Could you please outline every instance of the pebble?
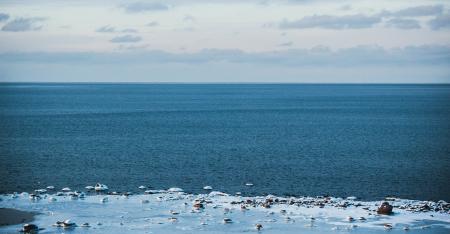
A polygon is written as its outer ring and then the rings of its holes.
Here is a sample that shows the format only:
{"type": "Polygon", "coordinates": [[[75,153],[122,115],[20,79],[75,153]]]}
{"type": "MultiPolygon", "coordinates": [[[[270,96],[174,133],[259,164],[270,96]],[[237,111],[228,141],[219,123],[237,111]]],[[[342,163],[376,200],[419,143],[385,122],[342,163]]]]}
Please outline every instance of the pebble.
{"type": "Polygon", "coordinates": [[[64,187],[66,188],[61,189],[61,191],[66,192],[68,192],[72,190],[68,187],[64,187]]]}
{"type": "Polygon", "coordinates": [[[223,221],[224,224],[227,224],[232,223],[232,220],[229,218],[224,218],[223,221]]]}
{"type": "Polygon", "coordinates": [[[34,224],[24,224],[22,230],[20,231],[27,233],[37,233],[39,230],[38,226],[34,224]]]}

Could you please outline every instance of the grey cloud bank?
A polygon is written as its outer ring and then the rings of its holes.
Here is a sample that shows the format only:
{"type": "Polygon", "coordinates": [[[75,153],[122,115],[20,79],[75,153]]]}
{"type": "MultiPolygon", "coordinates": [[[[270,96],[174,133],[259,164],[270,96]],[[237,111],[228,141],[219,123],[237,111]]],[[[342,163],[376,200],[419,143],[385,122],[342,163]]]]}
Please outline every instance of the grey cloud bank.
{"type": "Polygon", "coordinates": [[[308,16],[296,21],[291,21],[285,20],[280,23],[279,27],[282,29],[291,29],[314,28],[339,29],[347,29],[351,28],[355,29],[362,28],[368,28],[373,26],[381,21],[381,17],[377,16],[367,16],[360,14],[354,15],[339,16],[323,15],[318,15],[308,16]]]}
{"type": "Polygon", "coordinates": [[[372,46],[362,46],[334,51],[326,47],[318,47],[310,49],[277,51],[261,53],[248,53],[238,50],[226,50],[208,49],[193,53],[174,54],[161,51],[100,53],[6,53],[0,54],[0,81],[50,81],[91,82],[95,81],[112,82],[281,82],[338,83],[346,82],[353,83],[450,83],[450,47],[432,46],[409,47],[387,50],[372,46]]]}
{"type": "Polygon", "coordinates": [[[132,2],[134,3],[130,3],[121,5],[121,7],[125,9],[126,12],[131,13],[136,13],[152,11],[165,11],[169,9],[169,6],[165,4],[156,2],[132,2]]]}
{"type": "Polygon", "coordinates": [[[421,27],[418,21],[413,19],[408,19],[394,18],[387,21],[386,24],[387,27],[393,27],[401,29],[420,29],[421,27]]]}
{"type": "Polygon", "coordinates": [[[389,11],[385,11],[381,13],[382,15],[386,16],[407,17],[412,17],[431,16],[438,15],[443,13],[444,9],[443,5],[426,5],[424,6],[419,6],[411,7],[396,11],[391,12],[389,11]]]}
{"type": "Polygon", "coordinates": [[[9,19],[9,15],[5,13],[0,13],[0,22],[5,21],[9,19]]]}
{"type": "Polygon", "coordinates": [[[133,43],[141,41],[143,39],[139,36],[125,35],[121,36],[118,36],[111,39],[110,42],[115,43],[133,43]]]}
{"type": "Polygon", "coordinates": [[[446,14],[444,15],[440,15],[433,19],[428,22],[429,26],[434,30],[445,29],[450,29],[450,14],[446,14]]]}
{"type": "Polygon", "coordinates": [[[37,23],[45,20],[44,18],[38,17],[35,17],[31,18],[17,18],[12,21],[9,22],[2,27],[2,31],[17,32],[39,30],[43,27],[42,26],[37,24],[37,23]]]}
{"type": "Polygon", "coordinates": [[[355,66],[378,65],[389,66],[422,64],[427,65],[450,65],[450,47],[446,46],[430,45],[424,46],[399,48],[388,50],[375,46],[361,46],[337,50],[332,50],[327,47],[317,47],[310,49],[293,49],[280,51],[253,53],[249,53],[238,50],[207,49],[194,53],[182,53],[178,54],[155,50],[143,52],[121,53],[91,53],[87,52],[71,53],[6,53],[0,54],[0,63],[87,63],[95,64],[136,63],[142,64],[151,63],[161,64],[162,63],[179,63],[194,64],[216,62],[245,63],[262,64],[289,66],[355,66]]]}

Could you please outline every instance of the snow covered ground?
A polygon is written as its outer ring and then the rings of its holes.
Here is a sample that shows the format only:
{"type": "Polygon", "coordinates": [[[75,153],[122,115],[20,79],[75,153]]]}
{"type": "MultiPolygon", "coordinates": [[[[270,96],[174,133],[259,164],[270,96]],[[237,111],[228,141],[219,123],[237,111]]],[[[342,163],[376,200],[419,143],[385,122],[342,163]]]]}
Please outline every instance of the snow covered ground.
{"type": "MultiPolygon", "coordinates": [[[[113,195],[89,194],[85,196],[68,192],[59,195],[43,193],[39,198],[31,198],[29,193],[0,195],[0,207],[39,212],[33,223],[44,229],[38,233],[184,233],[329,233],[346,233],[350,232],[363,233],[404,233],[408,231],[412,233],[450,233],[450,214],[448,210],[434,211],[434,207],[447,203],[438,204],[419,201],[397,199],[389,202],[394,205],[394,215],[379,215],[375,212],[381,201],[366,202],[358,201],[353,198],[346,199],[334,198],[313,198],[309,197],[293,198],[287,198],[270,196],[264,197],[244,197],[216,192],[196,195],[186,194],[176,189],[172,192],[164,191],[150,191],[154,194],[120,195],[113,195]],[[67,228],[53,226],[58,221],[63,221],[68,219],[76,223],[77,227],[67,228]],[[425,212],[420,211],[425,205],[433,210],[425,212]],[[258,231],[254,225],[261,224],[262,228],[258,231]],[[223,220],[227,218],[231,220],[228,224],[223,220]],[[88,227],[83,227],[83,223],[89,223],[88,227]]],[[[0,226],[0,233],[16,233],[23,225],[0,226]]]]}

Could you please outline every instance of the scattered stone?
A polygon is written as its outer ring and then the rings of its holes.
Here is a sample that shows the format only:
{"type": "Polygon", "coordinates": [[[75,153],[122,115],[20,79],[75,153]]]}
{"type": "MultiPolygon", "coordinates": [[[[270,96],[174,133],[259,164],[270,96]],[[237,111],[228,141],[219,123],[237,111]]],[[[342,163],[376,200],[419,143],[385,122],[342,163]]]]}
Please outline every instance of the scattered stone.
{"type": "Polygon", "coordinates": [[[390,224],[386,223],[388,224],[384,224],[384,228],[388,230],[392,229],[393,228],[392,224],[390,224]]]}
{"type": "Polygon", "coordinates": [[[259,230],[258,231],[262,229],[263,228],[262,224],[259,224],[259,223],[255,225],[255,229],[259,230]]]}
{"type": "Polygon", "coordinates": [[[179,192],[183,192],[183,189],[174,187],[175,188],[170,188],[166,191],[170,192],[174,192],[172,193],[179,192]]]}
{"type": "Polygon", "coordinates": [[[378,208],[377,213],[380,214],[386,215],[390,215],[392,214],[393,206],[391,205],[387,202],[383,202],[381,206],[378,208]]]}
{"type": "Polygon", "coordinates": [[[61,189],[61,191],[65,192],[69,192],[72,190],[68,187],[64,187],[66,188],[61,189]]]}
{"type": "Polygon", "coordinates": [[[42,194],[47,192],[47,190],[45,189],[38,189],[34,191],[38,194],[42,194]]]}
{"type": "Polygon", "coordinates": [[[69,219],[65,220],[63,223],[62,221],[62,226],[65,228],[71,228],[76,227],[76,223],[70,221],[72,220],[69,219]]]}
{"type": "Polygon", "coordinates": [[[232,220],[229,218],[224,218],[223,221],[224,224],[228,224],[232,223],[232,220]]]}
{"type": "Polygon", "coordinates": [[[28,233],[37,233],[39,230],[38,226],[34,224],[24,224],[22,229],[21,232],[28,233]]]}
{"type": "Polygon", "coordinates": [[[100,192],[107,191],[109,189],[108,186],[104,185],[106,184],[97,183],[94,188],[96,192],[97,191],[100,192]]]}
{"type": "Polygon", "coordinates": [[[83,227],[87,227],[85,228],[90,227],[89,223],[84,223],[80,226],[83,227]]]}

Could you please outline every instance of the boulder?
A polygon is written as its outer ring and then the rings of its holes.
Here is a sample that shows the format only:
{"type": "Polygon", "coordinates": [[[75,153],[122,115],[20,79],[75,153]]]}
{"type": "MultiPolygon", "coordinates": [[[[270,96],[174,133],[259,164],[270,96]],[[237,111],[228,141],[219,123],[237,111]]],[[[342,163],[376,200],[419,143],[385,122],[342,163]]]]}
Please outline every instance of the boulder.
{"type": "Polygon", "coordinates": [[[392,214],[393,206],[391,205],[387,202],[383,202],[379,208],[378,207],[377,213],[380,214],[386,215],[390,215],[392,214]]]}

